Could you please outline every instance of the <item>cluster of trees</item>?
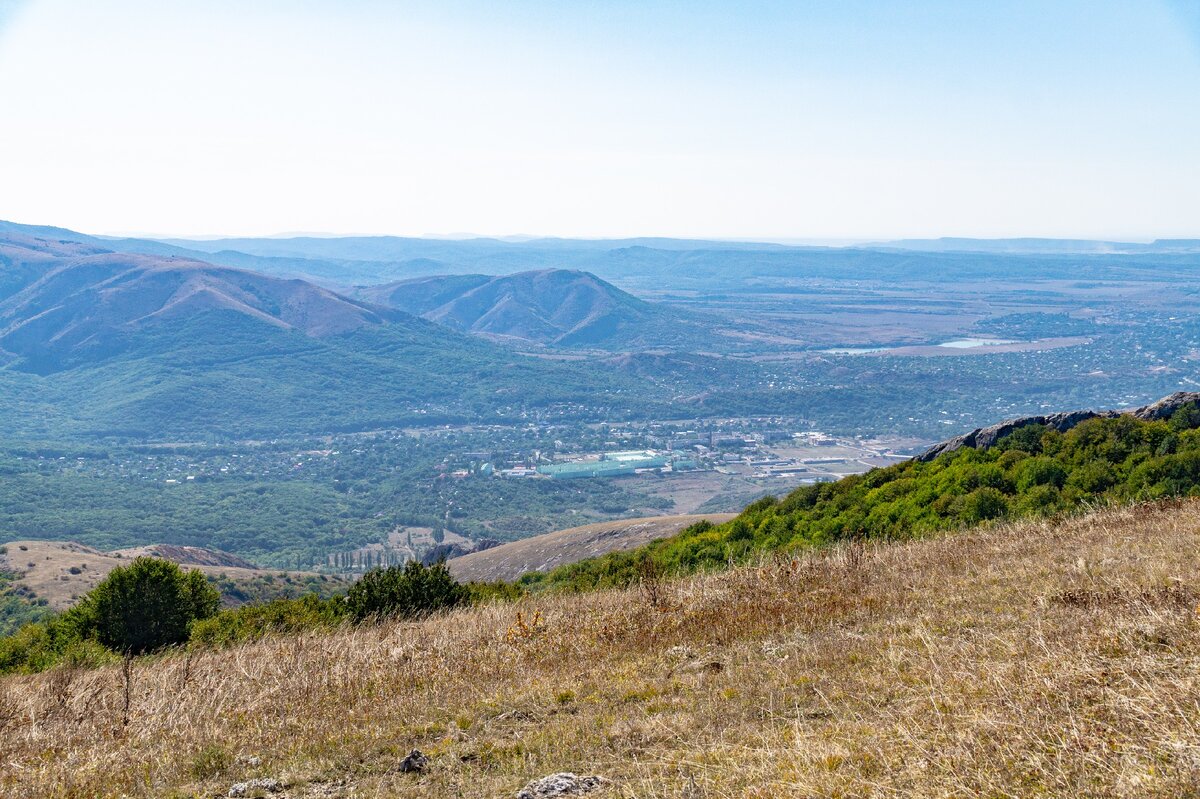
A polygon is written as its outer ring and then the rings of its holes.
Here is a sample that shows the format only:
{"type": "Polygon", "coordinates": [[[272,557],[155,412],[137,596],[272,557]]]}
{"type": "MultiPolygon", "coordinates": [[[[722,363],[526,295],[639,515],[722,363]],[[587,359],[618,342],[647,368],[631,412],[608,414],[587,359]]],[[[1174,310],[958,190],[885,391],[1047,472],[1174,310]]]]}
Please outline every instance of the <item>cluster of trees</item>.
{"type": "MultiPolygon", "coordinates": [[[[19,583],[19,575],[0,569],[0,637],[8,635],[28,623],[38,621],[51,614],[45,600],[37,597],[30,591],[19,583]]],[[[5,548],[0,546],[0,555],[4,554],[5,548]]]]}
{"type": "Polygon", "coordinates": [[[647,558],[665,573],[686,573],[744,561],[761,552],[797,550],[850,538],[903,539],[934,531],[965,527],[992,520],[1050,515],[1073,510],[1086,503],[1143,501],[1166,497],[1200,495],[1200,411],[1193,403],[1180,409],[1167,421],[1143,421],[1130,416],[1089,420],[1064,433],[1042,426],[1022,427],[987,450],[961,449],[928,462],[910,461],[830,483],[803,486],[780,500],[769,496],[750,504],[737,518],[718,527],[703,523],[645,547],[564,566],[545,574],[529,574],[518,582],[525,589],[585,590],[596,587],[626,585],[636,580],[647,558]]]}
{"type": "Polygon", "coordinates": [[[269,633],[290,632],[345,623],[359,624],[393,617],[416,618],[470,601],[473,592],[453,579],[443,562],[428,567],[418,562],[371,570],[345,594],[326,598],[314,594],[220,611],[220,594],[199,571],[185,571],[172,561],[143,557],[110,572],[78,605],[47,620],[22,626],[14,635],[0,639],[0,674],[40,671],[57,664],[94,665],[125,656],[142,655],[181,645],[216,646],[258,638],[269,633]]]}

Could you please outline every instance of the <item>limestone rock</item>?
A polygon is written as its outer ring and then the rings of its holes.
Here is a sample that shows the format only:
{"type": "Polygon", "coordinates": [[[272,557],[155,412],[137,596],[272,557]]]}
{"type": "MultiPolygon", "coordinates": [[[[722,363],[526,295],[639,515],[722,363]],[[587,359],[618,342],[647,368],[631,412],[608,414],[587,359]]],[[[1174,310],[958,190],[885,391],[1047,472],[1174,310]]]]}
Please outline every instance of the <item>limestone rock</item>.
{"type": "Polygon", "coordinates": [[[271,793],[278,793],[284,790],[284,786],[279,780],[271,778],[256,778],[240,783],[234,784],[228,791],[227,797],[252,797],[258,795],[262,792],[271,793]]]}
{"type": "Polygon", "coordinates": [[[1116,418],[1125,414],[1144,420],[1157,420],[1167,418],[1183,405],[1192,402],[1200,403],[1200,392],[1176,392],[1149,405],[1126,411],[1095,411],[1085,410],[1024,417],[1005,421],[985,428],[981,428],[937,444],[918,456],[916,460],[924,462],[931,461],[941,455],[966,447],[978,449],[988,449],[1001,438],[1021,428],[1032,425],[1046,425],[1063,433],[1084,421],[1094,418],[1116,418]]]}
{"type": "Polygon", "coordinates": [[[556,797],[581,796],[599,788],[606,782],[602,777],[591,775],[583,776],[568,772],[563,772],[547,776],[529,783],[516,794],[516,799],[555,799],[556,797]]]}

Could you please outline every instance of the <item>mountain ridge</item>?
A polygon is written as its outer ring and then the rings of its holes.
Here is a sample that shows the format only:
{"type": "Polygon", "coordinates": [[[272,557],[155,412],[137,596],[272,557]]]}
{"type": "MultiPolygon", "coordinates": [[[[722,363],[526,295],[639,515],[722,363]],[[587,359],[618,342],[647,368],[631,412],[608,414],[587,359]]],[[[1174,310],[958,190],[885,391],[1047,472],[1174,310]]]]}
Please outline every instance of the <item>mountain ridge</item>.
{"type": "Polygon", "coordinates": [[[359,295],[463,332],[488,337],[564,347],[642,345],[660,343],[671,324],[687,325],[690,320],[670,309],[646,302],[583,270],[551,269],[526,271],[504,276],[473,275],[446,275],[415,278],[363,289],[359,295]]]}
{"type": "Polygon", "coordinates": [[[1200,403],[1200,392],[1189,392],[1179,391],[1143,406],[1122,410],[1078,410],[1020,417],[1004,421],[959,435],[934,445],[916,457],[919,462],[929,462],[943,454],[950,453],[962,448],[988,449],[1000,439],[1021,428],[1040,425],[1049,427],[1063,433],[1086,421],[1097,418],[1110,419],[1126,415],[1142,420],[1151,421],[1167,418],[1181,407],[1190,403],[1200,403]]]}
{"type": "Polygon", "coordinates": [[[45,372],[97,356],[108,356],[121,351],[132,333],[172,319],[208,311],[228,311],[266,325],[318,338],[405,319],[408,314],[344,297],[301,280],[278,278],[176,257],[96,251],[89,245],[64,245],[42,240],[0,239],[0,252],[9,264],[35,264],[42,270],[27,269],[25,285],[9,285],[7,296],[0,300],[0,348],[23,359],[33,371],[45,372]]]}

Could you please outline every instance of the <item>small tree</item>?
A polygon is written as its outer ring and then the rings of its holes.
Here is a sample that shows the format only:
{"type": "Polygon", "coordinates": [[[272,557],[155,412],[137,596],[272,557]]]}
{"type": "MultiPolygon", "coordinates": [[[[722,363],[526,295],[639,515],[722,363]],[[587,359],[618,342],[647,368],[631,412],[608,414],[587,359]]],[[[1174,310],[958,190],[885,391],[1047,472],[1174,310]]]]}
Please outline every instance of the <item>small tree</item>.
{"type": "Polygon", "coordinates": [[[390,616],[417,617],[464,603],[469,598],[469,591],[452,577],[443,560],[429,567],[411,560],[407,565],[372,569],[366,573],[349,590],[346,600],[348,613],[357,622],[373,617],[381,618],[390,616]]]}
{"type": "Polygon", "coordinates": [[[189,626],[193,621],[213,616],[219,608],[220,596],[199,571],[184,572],[175,562],[140,556],[128,566],[116,568],[87,595],[79,608],[81,631],[113,650],[126,654],[139,654],[186,642],[189,634],[189,626]]]}

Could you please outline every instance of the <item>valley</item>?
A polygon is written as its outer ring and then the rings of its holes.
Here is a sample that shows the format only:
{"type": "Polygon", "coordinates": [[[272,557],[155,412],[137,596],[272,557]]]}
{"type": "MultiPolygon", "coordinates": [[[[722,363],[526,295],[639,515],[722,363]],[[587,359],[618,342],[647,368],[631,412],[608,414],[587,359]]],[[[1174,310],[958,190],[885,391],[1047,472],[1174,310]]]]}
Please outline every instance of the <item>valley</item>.
{"type": "Polygon", "coordinates": [[[549,241],[370,239],[285,239],[206,242],[101,239],[65,230],[0,225],[0,398],[1,538],[70,541],[103,549],[160,544],[222,548],[263,567],[354,574],[378,564],[457,553],[583,525],[651,515],[734,512],[760,497],[894,462],[941,438],[999,419],[1056,408],[1132,406],[1198,383],[1200,254],[1183,249],[1086,252],[984,252],[882,247],[841,249],[665,240],[549,241]],[[587,463],[621,450],[647,450],[687,468],[580,480],[552,479],[539,468],[587,463]]]}

